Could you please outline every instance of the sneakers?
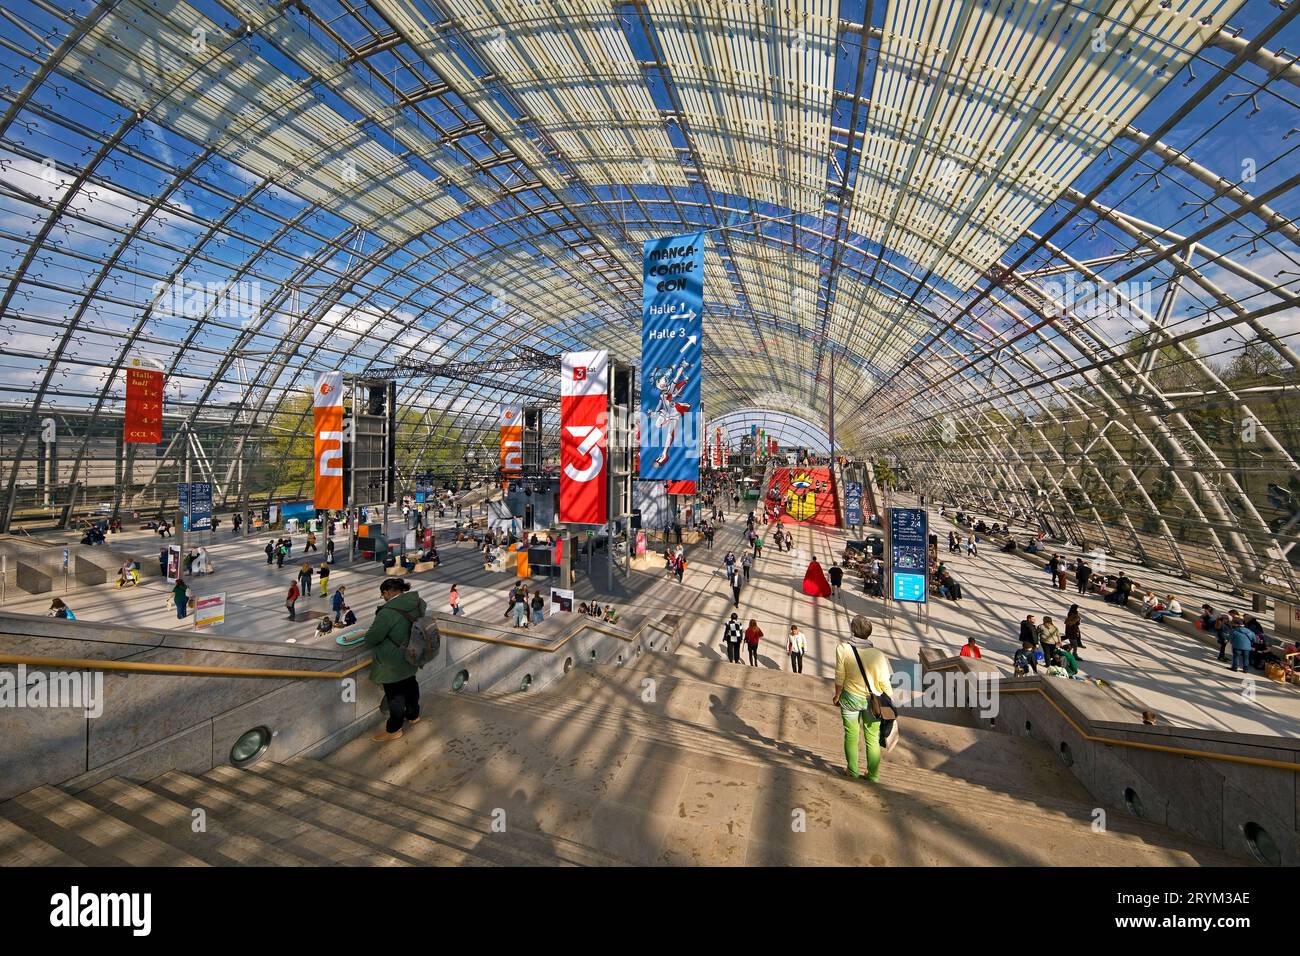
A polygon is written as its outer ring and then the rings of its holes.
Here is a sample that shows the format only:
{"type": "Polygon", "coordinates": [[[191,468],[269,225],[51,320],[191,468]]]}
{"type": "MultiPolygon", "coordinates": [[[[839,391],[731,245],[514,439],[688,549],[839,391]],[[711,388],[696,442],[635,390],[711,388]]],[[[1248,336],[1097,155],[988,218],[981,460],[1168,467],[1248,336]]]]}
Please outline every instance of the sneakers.
{"type": "Polygon", "coordinates": [[[382,730],[371,737],[372,741],[379,742],[385,742],[400,739],[403,735],[402,729],[392,733],[382,730]]]}

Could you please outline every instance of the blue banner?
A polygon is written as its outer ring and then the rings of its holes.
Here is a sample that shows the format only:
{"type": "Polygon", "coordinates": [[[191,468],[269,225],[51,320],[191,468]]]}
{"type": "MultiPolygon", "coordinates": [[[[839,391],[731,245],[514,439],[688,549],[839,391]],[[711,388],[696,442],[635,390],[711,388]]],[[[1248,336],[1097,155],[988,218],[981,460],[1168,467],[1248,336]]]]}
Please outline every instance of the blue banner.
{"type": "Polygon", "coordinates": [[[648,480],[695,480],[699,479],[700,453],[703,260],[704,233],[646,241],[644,247],[640,449],[640,478],[648,480]]]}
{"type": "Polygon", "coordinates": [[[212,508],[212,484],[207,482],[181,482],[178,487],[179,509],[182,513],[183,531],[209,530],[211,526],[212,508]]]}
{"type": "Polygon", "coordinates": [[[845,509],[845,521],[848,526],[859,526],[863,523],[862,508],[862,484],[858,481],[847,481],[846,486],[845,509]]]}
{"type": "Polygon", "coordinates": [[[928,572],[928,517],[925,509],[889,508],[889,570],[891,585],[890,592],[893,599],[901,602],[926,603],[928,592],[927,586],[928,572]]]}

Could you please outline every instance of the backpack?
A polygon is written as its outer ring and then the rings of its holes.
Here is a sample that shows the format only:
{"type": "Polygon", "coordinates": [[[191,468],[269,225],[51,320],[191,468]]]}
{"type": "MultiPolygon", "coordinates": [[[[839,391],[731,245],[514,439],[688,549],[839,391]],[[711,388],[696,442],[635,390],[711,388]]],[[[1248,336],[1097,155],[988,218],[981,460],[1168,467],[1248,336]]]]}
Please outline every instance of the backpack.
{"type": "Polygon", "coordinates": [[[436,657],[441,645],[441,635],[436,621],[433,617],[421,618],[416,614],[398,611],[412,624],[408,641],[402,648],[406,662],[418,668],[430,662],[436,657]]]}

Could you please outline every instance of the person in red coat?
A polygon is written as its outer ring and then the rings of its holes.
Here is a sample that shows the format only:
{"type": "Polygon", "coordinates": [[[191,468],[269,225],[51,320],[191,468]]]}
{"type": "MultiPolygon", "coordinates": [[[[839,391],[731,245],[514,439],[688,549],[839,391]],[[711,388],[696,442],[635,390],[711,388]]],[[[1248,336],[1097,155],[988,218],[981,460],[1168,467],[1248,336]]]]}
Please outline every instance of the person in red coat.
{"type": "Polygon", "coordinates": [[[831,597],[831,591],[830,584],[815,557],[813,557],[808,566],[803,582],[802,589],[805,594],[817,597],[831,597]]]}
{"type": "Polygon", "coordinates": [[[963,646],[960,652],[960,656],[965,657],[971,657],[977,659],[981,659],[982,655],[974,637],[970,637],[966,645],[963,646]]]}

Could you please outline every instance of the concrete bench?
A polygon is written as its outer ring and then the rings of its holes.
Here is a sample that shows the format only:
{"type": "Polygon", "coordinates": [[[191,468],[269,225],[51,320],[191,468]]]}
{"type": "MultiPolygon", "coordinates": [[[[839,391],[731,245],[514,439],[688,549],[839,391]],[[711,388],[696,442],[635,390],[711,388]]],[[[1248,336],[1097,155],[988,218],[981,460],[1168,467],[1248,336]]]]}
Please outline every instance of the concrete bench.
{"type": "Polygon", "coordinates": [[[105,568],[82,559],[77,559],[74,566],[74,578],[79,586],[92,586],[106,584],[109,578],[108,573],[105,568]]]}
{"type": "Polygon", "coordinates": [[[41,594],[50,592],[53,587],[53,579],[52,575],[25,561],[19,560],[16,564],[16,578],[19,589],[31,594],[41,594]]]}

